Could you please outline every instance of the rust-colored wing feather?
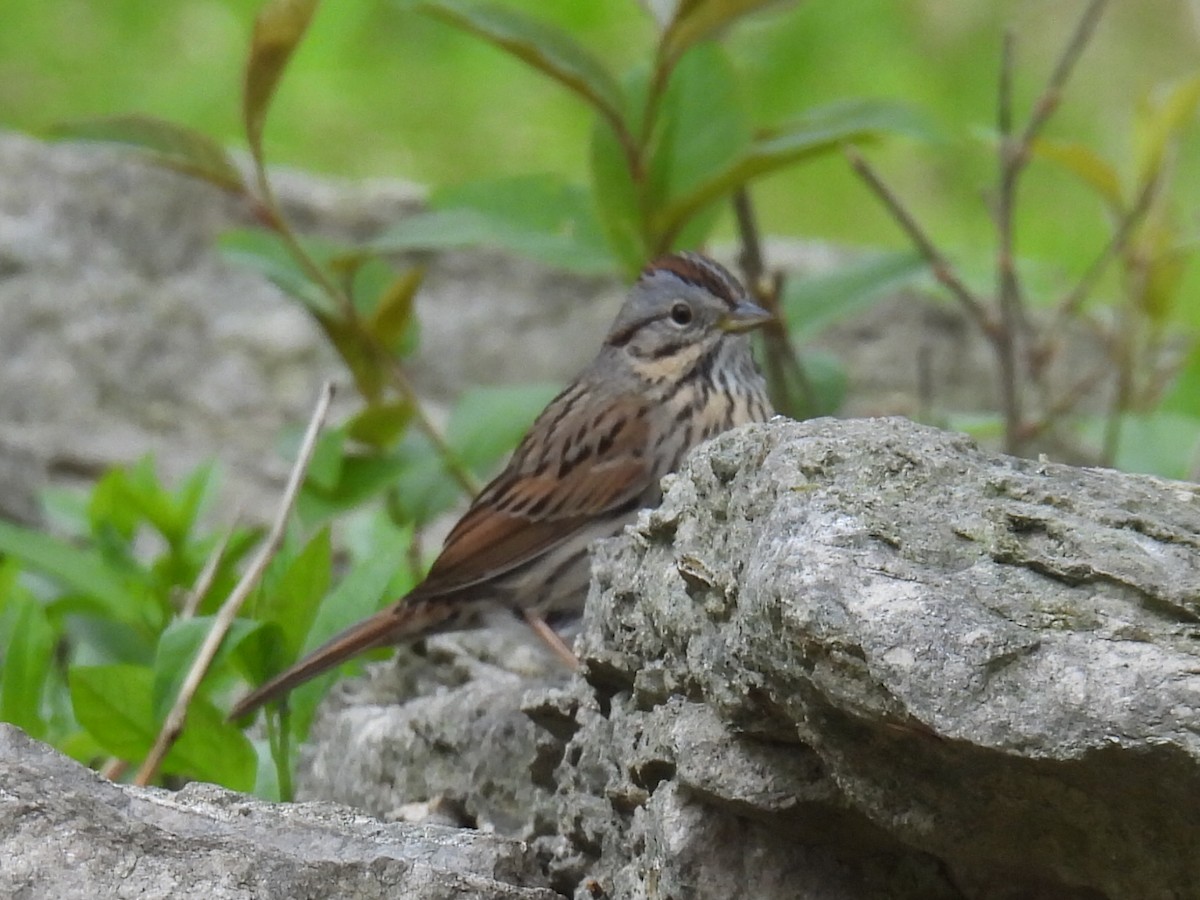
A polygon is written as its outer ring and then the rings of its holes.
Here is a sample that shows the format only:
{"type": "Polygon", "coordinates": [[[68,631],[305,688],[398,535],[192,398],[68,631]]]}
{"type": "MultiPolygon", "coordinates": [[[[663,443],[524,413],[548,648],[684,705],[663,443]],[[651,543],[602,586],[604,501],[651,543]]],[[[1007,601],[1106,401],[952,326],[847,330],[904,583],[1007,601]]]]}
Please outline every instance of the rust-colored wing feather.
{"type": "Polygon", "coordinates": [[[566,393],[545,411],[515,453],[507,469],[488,485],[448,535],[442,551],[416,592],[425,598],[450,593],[494,579],[546,553],[595,520],[637,498],[650,487],[651,473],[647,464],[649,436],[645,418],[638,415],[637,398],[629,397],[591,418],[568,413],[569,423],[559,419],[557,404],[573,399],[566,393]]]}
{"type": "Polygon", "coordinates": [[[484,489],[450,534],[425,580],[404,598],[340,634],[239,701],[229,718],[240,718],[265,703],[281,697],[300,684],[369,649],[419,637],[452,617],[464,591],[476,594],[494,580],[535,561],[605,515],[629,506],[651,488],[650,437],[643,406],[635,395],[597,397],[594,387],[578,382],[558,396],[539,417],[503,472],[484,489]]]}

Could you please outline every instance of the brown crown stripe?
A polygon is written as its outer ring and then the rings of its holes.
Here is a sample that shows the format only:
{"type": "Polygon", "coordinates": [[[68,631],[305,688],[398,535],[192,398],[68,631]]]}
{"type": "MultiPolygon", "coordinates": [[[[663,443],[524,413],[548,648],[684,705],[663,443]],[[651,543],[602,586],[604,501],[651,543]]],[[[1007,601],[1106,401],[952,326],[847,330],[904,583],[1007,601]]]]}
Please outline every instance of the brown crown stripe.
{"type": "Polygon", "coordinates": [[[739,282],[725,268],[713,261],[694,253],[678,253],[661,257],[650,264],[643,270],[642,277],[647,277],[658,271],[668,271],[685,281],[704,289],[733,306],[739,302],[741,293],[739,282]]]}

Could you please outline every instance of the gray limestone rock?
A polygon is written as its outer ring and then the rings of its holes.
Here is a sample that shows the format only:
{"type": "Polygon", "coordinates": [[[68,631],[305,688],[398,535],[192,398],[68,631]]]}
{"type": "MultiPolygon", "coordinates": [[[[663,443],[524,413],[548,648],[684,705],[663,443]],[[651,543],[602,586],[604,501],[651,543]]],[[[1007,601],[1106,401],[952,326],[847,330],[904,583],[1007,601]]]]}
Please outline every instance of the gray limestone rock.
{"type": "Polygon", "coordinates": [[[664,503],[600,549],[578,649],[584,672],[566,683],[543,671],[519,680],[494,668],[530,645],[486,631],[455,637],[379,670],[357,700],[328,713],[304,780],[306,792],[402,817],[467,822],[535,841],[555,889],[581,898],[811,898],[815,900],[957,900],[1194,898],[1200,890],[1200,488],[1153,478],[1019,460],[982,452],[967,438],[896,419],[772,423],[738,430],[699,450],[669,485],[664,503]]]}
{"type": "Polygon", "coordinates": [[[553,830],[556,809],[550,765],[540,780],[532,775],[545,735],[522,709],[524,696],[533,689],[567,682],[566,668],[542,647],[525,625],[512,619],[482,630],[429,638],[421,652],[401,647],[393,663],[373,668],[371,679],[351,684],[323,707],[297,771],[296,789],[298,798],[329,800],[350,805],[386,819],[457,824],[527,839],[553,830]]]}
{"type": "Polygon", "coordinates": [[[16,896],[191,896],[324,896],[334,883],[341,895],[440,897],[714,898],[833,900],[1189,900],[1200,896],[1200,493],[1195,485],[1002,457],[981,451],[969,439],[897,419],[768,423],[731,432],[698,451],[669,483],[664,503],[597,551],[591,597],[577,644],[583,672],[567,678],[519,626],[438,637],[343,687],[323,711],[297,783],[306,797],[338,798],[387,819],[472,826],[466,829],[378,823],[330,806],[273,807],[198,785],[177,795],[112,786],[10,730],[0,731],[0,888],[16,896]]]}
{"type": "Polygon", "coordinates": [[[330,804],[277,805],[260,802],[208,785],[192,785],[178,793],[114,785],[9,726],[0,723],[0,895],[23,900],[90,900],[121,897],[220,900],[291,900],[335,897],[506,900],[549,900],[558,895],[547,889],[529,850],[519,842],[474,831],[433,826],[387,824],[330,804]]]}
{"type": "Polygon", "coordinates": [[[693,456],[660,507],[600,551],[579,651],[591,687],[543,697],[542,705],[575,723],[558,772],[564,844],[547,843],[567,873],[587,872],[615,896],[754,897],[1184,898],[1200,892],[1200,488],[1150,478],[986,455],[963,437],[897,420],[777,422],[724,435],[693,456]]]}

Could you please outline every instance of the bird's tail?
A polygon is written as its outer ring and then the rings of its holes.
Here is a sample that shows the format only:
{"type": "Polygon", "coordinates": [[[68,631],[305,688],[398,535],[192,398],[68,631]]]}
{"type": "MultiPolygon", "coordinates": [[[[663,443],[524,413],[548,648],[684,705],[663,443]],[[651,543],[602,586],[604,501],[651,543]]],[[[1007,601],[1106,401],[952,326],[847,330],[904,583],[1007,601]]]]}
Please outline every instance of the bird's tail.
{"type": "Polygon", "coordinates": [[[413,640],[436,629],[452,616],[456,604],[406,598],[339,633],[295,664],[277,675],[238,701],[228,715],[229,720],[240,719],[265,704],[283,697],[293,689],[344,662],[372,649],[413,640]]]}

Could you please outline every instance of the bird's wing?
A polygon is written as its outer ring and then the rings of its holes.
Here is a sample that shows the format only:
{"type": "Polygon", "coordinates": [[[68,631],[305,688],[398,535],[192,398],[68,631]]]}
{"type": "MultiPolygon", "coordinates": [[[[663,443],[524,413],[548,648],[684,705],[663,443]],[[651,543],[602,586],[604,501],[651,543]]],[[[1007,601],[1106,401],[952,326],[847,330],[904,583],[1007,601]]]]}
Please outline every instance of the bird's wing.
{"type": "Polygon", "coordinates": [[[481,494],[448,535],[443,549],[423,583],[415,591],[421,597],[434,597],[483,583],[523,565],[554,548],[605,515],[615,515],[636,503],[649,486],[654,468],[650,461],[649,430],[641,403],[633,396],[612,398],[594,416],[583,415],[577,405],[586,399],[586,391],[568,389],[541,415],[504,470],[481,494]]]}
{"type": "Polygon", "coordinates": [[[625,508],[634,509],[650,485],[653,470],[648,426],[635,397],[617,398],[590,419],[571,405],[587,399],[587,392],[578,385],[568,389],[545,410],[504,471],[484,490],[449,535],[426,580],[405,597],[337,635],[297,663],[238,701],[229,716],[235,720],[367,649],[392,644],[439,626],[454,614],[453,593],[483,584],[547,553],[605,515],[617,515],[625,508]]]}

